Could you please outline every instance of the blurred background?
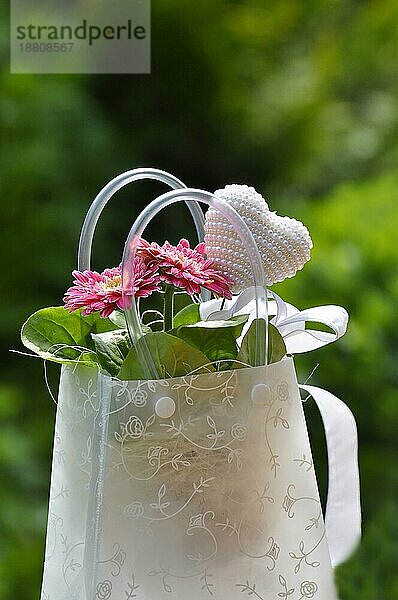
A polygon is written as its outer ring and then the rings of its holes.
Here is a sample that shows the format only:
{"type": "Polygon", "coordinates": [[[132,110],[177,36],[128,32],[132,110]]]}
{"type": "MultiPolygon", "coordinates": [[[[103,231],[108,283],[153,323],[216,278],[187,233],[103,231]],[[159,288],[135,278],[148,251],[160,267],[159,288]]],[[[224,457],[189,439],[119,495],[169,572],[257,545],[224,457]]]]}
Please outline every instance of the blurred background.
{"type": "MultiPolygon", "coordinates": [[[[9,353],[9,349],[22,349],[18,330],[29,314],[41,307],[60,304],[75,264],[78,238],[84,215],[97,191],[116,174],[137,166],[155,166],[172,172],[189,185],[213,190],[228,183],[247,183],[265,195],[272,209],[302,220],[309,228],[314,241],[313,259],[294,279],[274,287],[279,294],[301,308],[330,303],[345,305],[351,316],[348,334],[336,344],[295,360],[302,382],[318,362],[319,366],[309,383],[322,386],[344,399],[358,418],[363,514],[363,541],[352,558],[335,572],[341,600],[392,600],[398,597],[397,411],[398,395],[398,236],[398,0],[282,0],[278,2],[218,0],[154,0],[152,10],[152,74],[143,76],[10,75],[8,71],[8,16],[3,4],[1,10],[0,128],[1,254],[2,258],[0,332],[2,346],[0,392],[0,599],[28,600],[39,597],[44,546],[55,408],[44,385],[42,362],[9,353]]],[[[142,183],[121,192],[105,211],[95,242],[95,268],[119,262],[126,233],[137,212],[164,187],[142,183]]],[[[170,210],[155,225],[150,237],[173,240],[193,230],[187,214],[170,210]]],[[[323,494],[326,488],[324,442],[319,419],[310,401],[305,405],[323,494]]],[[[50,369],[50,381],[56,390],[58,374],[56,366],[50,369]]]]}

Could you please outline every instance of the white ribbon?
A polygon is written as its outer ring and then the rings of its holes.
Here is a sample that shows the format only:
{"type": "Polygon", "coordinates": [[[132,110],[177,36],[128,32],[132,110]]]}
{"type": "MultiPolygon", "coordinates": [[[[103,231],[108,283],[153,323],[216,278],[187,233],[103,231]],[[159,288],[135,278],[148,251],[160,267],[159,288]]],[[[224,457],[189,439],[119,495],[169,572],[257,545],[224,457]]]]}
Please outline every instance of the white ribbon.
{"type": "MultiPolygon", "coordinates": [[[[268,289],[269,307],[269,314],[273,316],[271,323],[276,326],[284,339],[288,354],[304,353],[324,346],[342,337],[346,331],[349,315],[343,307],[335,305],[318,306],[301,311],[291,304],[287,303],[274,292],[268,289]],[[333,331],[328,332],[311,329],[306,329],[306,322],[322,324],[333,331]]],[[[237,314],[250,314],[249,320],[245,329],[247,329],[250,323],[255,317],[255,287],[249,287],[238,296],[224,303],[223,309],[221,310],[221,299],[211,301],[200,304],[200,315],[203,320],[218,320],[227,319],[237,314]]]]}
{"type": "Polygon", "coordinates": [[[288,353],[296,354],[310,351],[324,346],[337,340],[345,334],[347,327],[349,317],[347,312],[343,307],[335,305],[327,305],[310,308],[301,311],[292,305],[285,302],[273,292],[269,292],[274,298],[277,308],[277,313],[272,322],[278,329],[284,339],[288,353]],[[306,329],[306,322],[317,323],[327,326],[333,332],[327,332],[311,329],[306,329]]]}
{"type": "Polygon", "coordinates": [[[357,431],[355,419],[349,408],[339,399],[329,392],[318,387],[307,385],[298,386],[312,396],[318,407],[324,424],[328,455],[328,492],[325,519],[325,525],[332,566],[334,567],[343,562],[348,558],[359,542],[361,535],[361,514],[359,473],[357,455],[357,431]]]}

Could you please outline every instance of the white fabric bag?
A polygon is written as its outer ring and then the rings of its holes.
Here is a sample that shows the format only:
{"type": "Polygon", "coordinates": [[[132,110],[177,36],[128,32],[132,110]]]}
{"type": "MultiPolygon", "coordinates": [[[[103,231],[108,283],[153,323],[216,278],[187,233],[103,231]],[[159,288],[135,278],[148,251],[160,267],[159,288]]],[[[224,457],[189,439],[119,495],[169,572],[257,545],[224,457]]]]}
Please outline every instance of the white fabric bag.
{"type": "MultiPolygon", "coordinates": [[[[166,379],[122,381],[83,365],[62,366],[55,432],[42,600],[125,600],[198,599],[231,600],[251,596],[260,600],[336,600],[328,538],[334,520],[325,528],[301,400],[292,357],[270,365],[166,379]]],[[[92,233],[88,244],[81,243],[80,265],[91,248],[92,233]]],[[[341,492],[329,489],[335,503],[343,510],[341,492]]],[[[328,463],[334,479],[339,476],[338,466],[333,459],[328,463]]],[[[341,560],[347,556],[347,540],[340,540],[341,560]]],[[[102,209],[116,188],[108,188],[106,199],[102,198],[102,209]]],[[[132,180],[131,174],[116,189],[132,180]]],[[[316,398],[316,389],[307,389],[316,398]]]]}
{"type": "Polygon", "coordinates": [[[310,448],[292,358],[268,366],[154,381],[125,382],[105,376],[90,368],[65,366],[62,370],[55,438],[43,598],[56,599],[102,600],[141,597],[147,599],[173,598],[178,599],[211,597],[232,600],[255,591],[262,599],[274,598],[293,589],[288,598],[316,598],[327,600],[335,598],[330,560],[310,448]],[[160,418],[153,409],[162,398],[174,400],[175,411],[170,418],[160,418]]]}

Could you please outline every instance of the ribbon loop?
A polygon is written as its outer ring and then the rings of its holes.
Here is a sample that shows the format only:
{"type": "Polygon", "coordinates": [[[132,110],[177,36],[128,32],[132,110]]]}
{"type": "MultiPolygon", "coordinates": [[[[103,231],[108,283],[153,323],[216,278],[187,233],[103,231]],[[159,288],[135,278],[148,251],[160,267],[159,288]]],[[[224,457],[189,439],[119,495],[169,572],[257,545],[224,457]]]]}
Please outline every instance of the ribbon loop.
{"type": "Polygon", "coordinates": [[[326,390],[310,385],[300,385],[299,387],[309,393],[317,404],[324,424],[328,455],[328,469],[329,473],[327,502],[325,518],[325,525],[332,566],[334,567],[345,561],[357,546],[361,536],[361,514],[359,473],[357,455],[357,431],[355,419],[349,408],[338,398],[326,390]]]}
{"type": "Polygon", "coordinates": [[[285,302],[273,292],[271,292],[278,308],[277,313],[272,322],[276,326],[283,337],[288,352],[294,354],[312,351],[337,340],[345,334],[347,327],[349,316],[347,312],[343,307],[335,305],[327,305],[310,308],[301,311],[292,305],[285,302]],[[306,329],[306,322],[317,323],[326,326],[333,331],[328,332],[311,329],[306,329]]]}
{"type": "MultiPolygon", "coordinates": [[[[273,315],[271,323],[276,326],[284,339],[288,354],[304,353],[317,349],[335,341],[342,337],[346,331],[349,317],[347,312],[343,307],[335,305],[328,305],[309,308],[301,311],[293,305],[286,302],[273,291],[267,290],[270,301],[268,314],[273,315]],[[311,329],[306,329],[306,322],[318,323],[327,327],[333,331],[328,332],[311,329]]],[[[203,320],[213,320],[228,319],[237,314],[249,314],[250,318],[246,326],[246,330],[254,317],[255,305],[254,300],[257,289],[253,286],[246,289],[238,296],[229,301],[213,300],[200,304],[200,315],[203,320]]]]}

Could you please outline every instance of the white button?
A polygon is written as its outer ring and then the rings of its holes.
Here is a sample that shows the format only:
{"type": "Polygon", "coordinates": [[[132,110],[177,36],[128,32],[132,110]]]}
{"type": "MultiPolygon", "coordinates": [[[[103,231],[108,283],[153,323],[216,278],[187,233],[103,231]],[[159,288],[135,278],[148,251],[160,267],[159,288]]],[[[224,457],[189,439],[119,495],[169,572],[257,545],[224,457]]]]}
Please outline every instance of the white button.
{"type": "Polygon", "coordinates": [[[174,400],[170,397],[165,396],[158,399],[155,405],[155,412],[159,417],[164,419],[169,418],[174,414],[176,406],[174,400]]]}
{"type": "Polygon", "coordinates": [[[258,384],[253,387],[251,394],[251,399],[254,406],[264,406],[268,405],[271,399],[271,390],[269,386],[265,384],[258,384]]]}

